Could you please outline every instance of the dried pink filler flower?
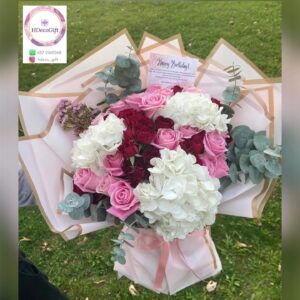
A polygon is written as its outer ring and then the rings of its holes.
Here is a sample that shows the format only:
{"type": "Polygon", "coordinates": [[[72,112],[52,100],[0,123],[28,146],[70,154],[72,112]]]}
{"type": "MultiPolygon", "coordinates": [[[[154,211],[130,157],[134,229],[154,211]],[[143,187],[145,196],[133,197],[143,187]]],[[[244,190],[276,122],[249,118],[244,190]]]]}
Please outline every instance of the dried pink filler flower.
{"type": "Polygon", "coordinates": [[[73,130],[75,134],[79,136],[79,134],[87,129],[90,125],[92,121],[100,112],[98,109],[93,109],[89,107],[83,103],[79,103],[74,105],[70,100],[66,99],[62,99],[58,105],[57,110],[58,108],[58,120],[64,130],[73,130]]]}

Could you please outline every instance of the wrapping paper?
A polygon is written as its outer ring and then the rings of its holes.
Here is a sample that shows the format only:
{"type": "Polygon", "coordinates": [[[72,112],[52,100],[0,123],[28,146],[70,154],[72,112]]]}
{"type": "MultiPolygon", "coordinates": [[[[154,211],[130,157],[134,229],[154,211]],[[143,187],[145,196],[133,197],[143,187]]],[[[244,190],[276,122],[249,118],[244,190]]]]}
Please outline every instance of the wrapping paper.
{"type": "Polygon", "coordinates": [[[134,248],[127,245],[123,247],[126,252],[126,264],[122,265],[116,262],[113,269],[118,272],[119,277],[125,276],[136,283],[141,285],[158,293],[173,294],[193,284],[212,276],[216,275],[221,271],[222,267],[218,254],[209,233],[206,229],[194,232],[182,240],[177,239],[171,242],[166,242],[151,229],[145,230],[141,229],[139,234],[127,228],[123,229],[134,235],[135,241],[130,241],[134,248]]]}
{"type": "MultiPolygon", "coordinates": [[[[19,93],[19,116],[25,135],[19,141],[19,158],[43,215],[52,231],[59,233],[67,240],[86,233],[110,226],[108,222],[93,222],[88,218],[79,221],[75,221],[57,212],[57,204],[72,188],[72,170],[70,156],[73,141],[75,137],[70,133],[63,131],[56,121],[56,106],[60,100],[66,98],[76,103],[84,102],[93,107],[103,98],[103,92],[96,89],[104,85],[96,78],[95,73],[114,62],[116,55],[128,53],[128,46],[132,47],[141,63],[140,69],[142,82],[144,88],[147,81],[147,63],[150,53],[165,54],[196,57],[185,51],[182,40],[180,35],[176,35],[165,40],[161,40],[145,32],[138,49],[134,44],[128,32],[124,29],[104,43],[30,91],[19,93]]],[[[234,106],[236,113],[233,121],[233,125],[245,124],[256,130],[267,130],[268,136],[273,140],[274,144],[281,144],[281,85],[280,80],[269,79],[245,57],[225,41],[221,39],[205,61],[199,59],[199,64],[195,84],[218,99],[228,83],[228,75],[222,70],[233,62],[242,66],[244,91],[238,106],[234,106]]],[[[255,218],[260,218],[265,204],[274,186],[274,181],[264,181],[256,186],[250,183],[242,184],[234,184],[225,191],[218,213],[255,218]]]]}

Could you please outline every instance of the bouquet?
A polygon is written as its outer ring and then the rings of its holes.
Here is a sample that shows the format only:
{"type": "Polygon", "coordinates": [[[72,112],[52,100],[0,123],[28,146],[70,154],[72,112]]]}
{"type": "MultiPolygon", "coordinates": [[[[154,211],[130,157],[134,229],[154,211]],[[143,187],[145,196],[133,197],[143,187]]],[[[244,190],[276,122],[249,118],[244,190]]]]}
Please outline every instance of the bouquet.
{"type": "MultiPolygon", "coordinates": [[[[251,122],[243,123],[243,112],[260,115],[261,111],[250,97],[258,98],[253,90],[243,86],[242,66],[234,64],[216,71],[216,63],[210,58],[197,72],[198,86],[185,81],[170,85],[164,83],[146,84],[144,78],[147,66],[147,53],[156,52],[178,54],[175,45],[159,42],[158,45],[145,47],[144,56],[129,49],[129,53],[116,55],[114,63],[101,68],[94,76],[84,81],[84,85],[92,83],[89,90],[75,98],[69,94],[62,100],[58,96],[51,120],[57,133],[52,136],[69,135],[68,146],[57,151],[65,161],[60,177],[62,188],[56,202],[46,203],[56,209],[55,219],[59,217],[71,225],[62,231],[69,233],[65,238],[74,238],[74,227],[79,226],[80,234],[84,225],[87,232],[115,224],[124,226],[118,239],[113,241],[115,245],[112,252],[112,259],[115,263],[115,271],[155,291],[173,294],[183,288],[220,272],[221,263],[210,235],[209,226],[215,222],[215,217],[221,206],[222,198],[235,199],[243,194],[251,197],[257,186],[265,186],[258,197],[270,191],[272,180],[281,175],[280,156],[280,147],[275,145],[269,136],[271,131],[263,130],[257,125],[249,126],[251,122]],[[210,78],[221,79],[219,84],[210,85],[210,78]],[[241,103],[248,97],[249,108],[241,103]],[[94,92],[93,105],[88,97],[94,92]],[[84,102],[79,101],[87,96],[84,102]]],[[[30,148],[26,145],[21,151],[25,160],[30,161],[30,148]]],[[[35,179],[41,195],[44,187],[43,181],[36,173],[35,179]]],[[[86,71],[70,78],[74,81],[90,73],[86,71]]],[[[39,152],[30,144],[33,155],[39,152]]],[[[265,117],[257,120],[265,126],[265,117]]],[[[264,116],[269,112],[263,103],[264,116]]],[[[48,137],[53,150],[54,140],[48,137]]],[[[23,142],[32,139],[24,137],[23,142]]],[[[249,85],[258,83],[249,81],[249,85]]],[[[245,206],[240,211],[249,209],[245,206]]]]}

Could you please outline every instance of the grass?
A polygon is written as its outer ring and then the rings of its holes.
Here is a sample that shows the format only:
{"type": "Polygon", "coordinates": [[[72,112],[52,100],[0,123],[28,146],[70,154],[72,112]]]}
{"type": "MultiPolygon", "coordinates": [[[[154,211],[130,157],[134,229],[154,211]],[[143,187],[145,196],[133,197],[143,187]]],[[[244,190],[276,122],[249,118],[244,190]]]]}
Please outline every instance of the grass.
{"type": "MultiPolygon", "coordinates": [[[[187,50],[202,58],[206,57],[220,37],[226,39],[248,57],[270,77],[281,77],[281,3],[276,1],[134,1],[67,1],[47,2],[47,4],[66,4],[68,8],[68,63],[71,63],[119,31],[126,27],[138,45],[144,30],[161,38],[166,38],[180,32],[187,50]]],[[[223,265],[223,272],[214,279],[219,285],[214,293],[205,292],[206,281],[192,286],[171,297],[156,294],[137,285],[139,293],[138,299],[230,299],[280,299],[281,287],[281,275],[278,269],[281,257],[281,191],[279,182],[266,207],[260,224],[253,220],[219,215],[212,229],[212,234],[223,265]],[[247,244],[247,248],[239,248],[238,241],[247,244]]],[[[31,260],[49,276],[50,280],[68,295],[70,299],[133,299],[128,290],[130,282],[124,278],[117,280],[110,257],[111,244],[110,239],[118,236],[119,228],[109,228],[69,242],[63,241],[61,237],[50,232],[37,207],[20,209],[20,238],[27,237],[30,241],[20,241],[20,246],[31,260]]],[[[20,26],[19,43],[19,89],[25,91],[29,90],[66,66],[62,64],[52,65],[34,65],[22,64],[22,5],[39,4],[43,2],[25,1],[19,3],[20,26]]]]}

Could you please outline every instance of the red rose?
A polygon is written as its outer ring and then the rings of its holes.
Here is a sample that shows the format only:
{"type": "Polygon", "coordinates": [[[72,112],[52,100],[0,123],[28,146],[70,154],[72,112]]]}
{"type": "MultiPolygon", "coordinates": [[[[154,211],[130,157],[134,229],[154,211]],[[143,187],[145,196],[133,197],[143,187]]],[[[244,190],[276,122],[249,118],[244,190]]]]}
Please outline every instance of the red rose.
{"type": "Polygon", "coordinates": [[[219,106],[221,106],[221,102],[217,99],[215,98],[211,98],[211,101],[219,106]]]}
{"type": "Polygon", "coordinates": [[[140,167],[132,167],[128,173],[126,174],[130,184],[134,189],[139,183],[144,181],[146,177],[146,171],[144,168],[140,167]]]}
{"type": "Polygon", "coordinates": [[[132,127],[134,123],[134,122],[139,114],[139,112],[133,109],[126,109],[120,112],[119,111],[118,118],[124,119],[123,120],[123,121],[127,127],[132,127]]]}
{"type": "Polygon", "coordinates": [[[173,93],[175,94],[179,92],[182,92],[183,88],[178,85],[176,85],[172,87],[173,93]]]}
{"type": "Polygon", "coordinates": [[[156,130],[157,129],[162,128],[166,128],[173,129],[174,123],[174,121],[172,119],[163,117],[164,116],[159,116],[155,121],[156,130]]]}
{"type": "Polygon", "coordinates": [[[123,155],[123,156],[128,158],[134,156],[138,153],[138,147],[134,141],[130,140],[125,140],[118,148],[123,155]]]}
{"type": "Polygon", "coordinates": [[[151,144],[151,143],[154,139],[156,135],[156,132],[153,130],[149,128],[145,127],[139,127],[141,128],[136,128],[135,133],[135,139],[138,143],[143,144],[151,144]]]}
{"type": "Polygon", "coordinates": [[[132,129],[131,128],[127,128],[123,133],[123,136],[125,140],[130,140],[132,139],[134,134],[132,129]]]}
{"type": "Polygon", "coordinates": [[[192,136],[191,141],[191,151],[195,156],[202,153],[204,150],[204,145],[203,141],[205,136],[205,131],[201,131],[201,132],[192,136]]]}
{"type": "Polygon", "coordinates": [[[192,151],[192,146],[191,139],[186,139],[181,142],[180,143],[181,148],[187,153],[191,153],[192,151]]]}
{"type": "Polygon", "coordinates": [[[141,112],[139,113],[141,114],[136,115],[134,120],[133,121],[134,127],[137,128],[135,129],[144,127],[145,128],[154,129],[154,122],[153,120],[149,118],[141,112]]]}
{"type": "Polygon", "coordinates": [[[144,150],[142,154],[142,158],[146,166],[150,167],[150,160],[155,157],[160,157],[160,152],[158,148],[151,146],[144,150]]]}

